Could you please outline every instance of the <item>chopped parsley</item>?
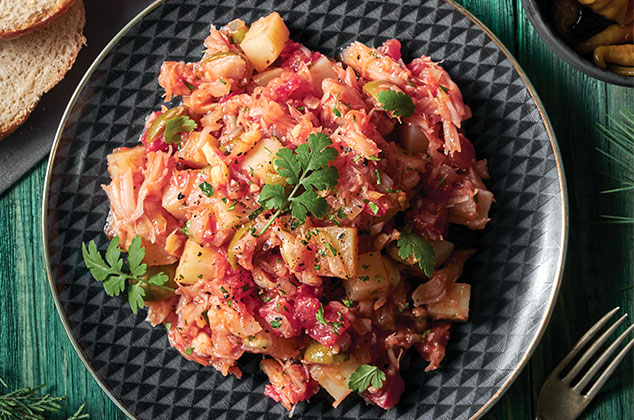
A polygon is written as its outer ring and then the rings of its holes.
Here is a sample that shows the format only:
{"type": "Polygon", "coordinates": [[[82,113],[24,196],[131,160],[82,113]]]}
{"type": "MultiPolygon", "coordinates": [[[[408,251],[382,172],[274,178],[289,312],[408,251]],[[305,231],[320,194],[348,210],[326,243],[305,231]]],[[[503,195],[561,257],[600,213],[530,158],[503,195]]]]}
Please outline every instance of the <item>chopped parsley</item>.
{"type": "Polygon", "coordinates": [[[214,192],[214,189],[212,185],[205,181],[200,184],[199,185],[200,190],[208,197],[209,197],[213,196],[214,192]]]}
{"type": "Polygon", "coordinates": [[[324,325],[328,325],[325,319],[324,309],[323,304],[322,304],[316,313],[316,320],[324,325]]]}

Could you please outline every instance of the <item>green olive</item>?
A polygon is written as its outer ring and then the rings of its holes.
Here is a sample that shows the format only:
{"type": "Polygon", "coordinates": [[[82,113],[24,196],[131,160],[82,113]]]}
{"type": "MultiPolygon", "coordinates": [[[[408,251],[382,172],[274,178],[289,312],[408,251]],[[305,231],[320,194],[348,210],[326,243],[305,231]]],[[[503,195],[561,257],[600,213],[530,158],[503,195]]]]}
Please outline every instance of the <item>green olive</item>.
{"type": "MultiPolygon", "coordinates": [[[[161,272],[168,276],[168,280],[162,285],[176,289],[177,285],[174,280],[176,268],[176,264],[172,264],[170,265],[148,266],[146,273],[141,277],[146,280],[147,280],[151,277],[161,272]]],[[[144,301],[155,302],[167,300],[173,296],[174,292],[169,291],[159,288],[147,283],[142,283],[141,286],[145,291],[144,301]]]]}
{"type": "Polygon", "coordinates": [[[177,107],[173,108],[167,110],[161,114],[156,118],[154,120],[147,131],[146,136],[146,144],[148,144],[155,140],[158,136],[164,132],[165,126],[168,120],[179,116],[186,115],[187,110],[187,106],[182,105],[177,107]]]}
{"type": "Polygon", "coordinates": [[[247,233],[252,226],[252,222],[249,222],[238,229],[234,234],[229,244],[228,249],[228,259],[232,268],[237,271],[238,267],[236,260],[235,249],[234,249],[239,240],[243,238],[247,233]]]}
{"type": "Polygon", "coordinates": [[[334,353],[332,349],[314,340],[306,349],[304,353],[304,360],[312,363],[329,364],[333,364],[345,362],[349,359],[348,352],[334,353]]]}

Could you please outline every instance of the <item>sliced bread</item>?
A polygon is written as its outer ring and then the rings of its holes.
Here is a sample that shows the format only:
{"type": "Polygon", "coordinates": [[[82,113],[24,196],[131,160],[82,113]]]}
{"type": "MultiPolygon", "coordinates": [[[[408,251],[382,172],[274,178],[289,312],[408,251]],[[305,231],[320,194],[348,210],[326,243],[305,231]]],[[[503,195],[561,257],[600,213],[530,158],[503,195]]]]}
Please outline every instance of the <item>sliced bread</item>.
{"type": "Polygon", "coordinates": [[[85,22],[85,13],[82,1],[77,1],[68,11],[49,24],[32,32],[10,40],[0,40],[0,139],[8,135],[25,121],[39,101],[42,94],[48,91],[60,81],[73,64],[84,42],[83,29],[85,22]]]}
{"type": "Polygon", "coordinates": [[[0,39],[13,38],[36,29],[50,22],[60,15],[72,5],[75,0],[0,0],[0,39]]]}

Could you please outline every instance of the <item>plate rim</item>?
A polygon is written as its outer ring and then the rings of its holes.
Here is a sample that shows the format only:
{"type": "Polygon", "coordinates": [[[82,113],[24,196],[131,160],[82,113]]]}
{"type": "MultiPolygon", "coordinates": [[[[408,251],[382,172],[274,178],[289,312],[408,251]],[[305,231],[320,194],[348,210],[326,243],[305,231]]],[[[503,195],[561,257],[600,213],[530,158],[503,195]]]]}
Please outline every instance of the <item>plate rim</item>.
{"type": "MultiPolygon", "coordinates": [[[[567,187],[560,149],[551,123],[543,104],[532,83],[516,59],[494,33],[466,8],[452,0],[444,0],[476,25],[492,40],[511,63],[526,86],[537,107],[546,129],[554,155],[560,187],[562,203],[561,207],[562,227],[560,238],[561,247],[558,257],[558,263],[554,283],[546,310],[539,324],[537,332],[511,374],[491,397],[469,420],[475,420],[482,417],[499,400],[515,381],[534,353],[545,332],[552,316],[562,282],[568,246],[569,216],[569,208],[567,187]]],[[[49,193],[53,164],[62,134],[79,96],[98,66],[125,34],[144,17],[166,0],[155,0],[124,26],[106,45],[83,75],[68,103],[58,126],[47,164],[42,196],[41,225],[42,248],[47,278],[57,312],[71,344],[86,369],[101,389],[128,418],[139,420],[112,391],[87,360],[74,336],[63,310],[53,277],[49,255],[47,222],[49,193]]]]}

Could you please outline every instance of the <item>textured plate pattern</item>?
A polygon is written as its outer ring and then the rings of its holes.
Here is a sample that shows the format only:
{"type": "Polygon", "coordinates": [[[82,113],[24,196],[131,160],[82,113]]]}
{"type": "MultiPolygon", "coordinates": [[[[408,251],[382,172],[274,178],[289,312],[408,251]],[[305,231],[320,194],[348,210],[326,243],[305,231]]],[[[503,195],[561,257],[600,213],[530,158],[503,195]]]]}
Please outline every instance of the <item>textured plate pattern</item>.
{"type": "Polygon", "coordinates": [[[483,409],[516,371],[539,333],[556,291],[564,246],[565,212],[560,169],[546,123],[531,93],[507,56],[481,28],[453,6],[441,0],[417,1],[291,0],[198,2],[173,0],[159,6],[140,21],[114,47],[91,76],[70,113],[51,164],[46,219],[51,276],[65,320],[86,361],[117,400],[138,419],[285,419],[284,408],[263,395],[265,378],[258,368],[257,357],[245,357],[241,364],[243,380],[222,376],[213,369],[188,362],[169,346],[165,330],[144,323],[144,312],[134,316],[120,298],[109,298],[83,267],[80,243],[94,239],[102,250],[108,241],[102,232],[108,209],[106,196],[99,185],[109,182],[105,157],[114,147],[135,145],[147,114],[160,105],[162,92],[156,79],[163,60],[199,60],[209,24],[222,25],[239,16],[249,22],[276,9],[290,26],[292,38],[332,56],[354,39],[376,46],[393,36],[401,40],[407,60],[425,53],[440,62],[459,85],[474,114],[465,128],[480,157],[488,159],[492,180],[488,182],[497,199],[490,224],[485,232],[452,231],[451,239],[480,250],[467,266],[463,279],[473,285],[470,322],[455,327],[444,365],[437,372],[423,374],[424,363],[414,356],[411,368],[404,372],[407,388],[399,405],[388,413],[351,396],[336,411],[323,391],[308,404],[300,404],[295,412],[296,418],[319,419],[467,419],[483,409]]]}

